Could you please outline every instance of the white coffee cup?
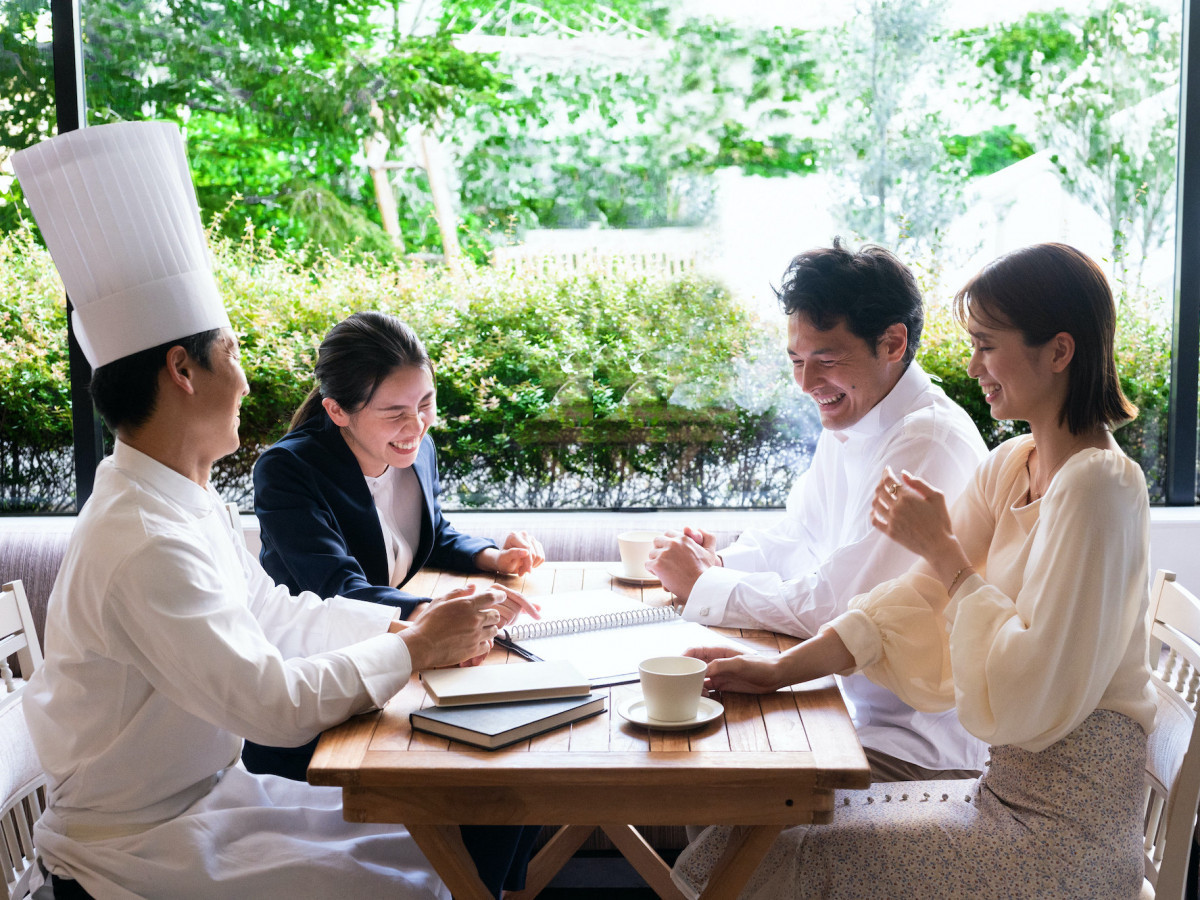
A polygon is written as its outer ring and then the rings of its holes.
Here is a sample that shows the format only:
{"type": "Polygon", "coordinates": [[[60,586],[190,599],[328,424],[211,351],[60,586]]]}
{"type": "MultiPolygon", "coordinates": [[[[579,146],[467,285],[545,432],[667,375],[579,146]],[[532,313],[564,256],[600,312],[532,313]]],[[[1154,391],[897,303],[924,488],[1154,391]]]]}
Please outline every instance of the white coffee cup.
{"type": "Polygon", "coordinates": [[[703,660],[682,656],[665,656],[644,660],[639,666],[639,673],[647,715],[651,718],[664,722],[680,722],[694,718],[697,713],[707,666],[703,660]]]}
{"type": "Polygon", "coordinates": [[[653,577],[644,566],[653,547],[654,539],[661,536],[661,532],[647,531],[629,531],[618,534],[617,538],[623,573],[626,577],[636,579],[644,579],[653,577]]]}

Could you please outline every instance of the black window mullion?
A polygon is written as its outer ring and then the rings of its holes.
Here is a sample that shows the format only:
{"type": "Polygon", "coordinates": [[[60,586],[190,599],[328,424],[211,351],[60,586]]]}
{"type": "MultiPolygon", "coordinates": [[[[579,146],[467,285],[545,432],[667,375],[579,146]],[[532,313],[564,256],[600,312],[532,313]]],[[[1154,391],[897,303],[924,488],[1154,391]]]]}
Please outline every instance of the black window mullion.
{"type": "MultiPolygon", "coordinates": [[[[51,0],[51,8],[57,132],[61,134],[84,127],[86,106],[78,0],[51,0]]],[[[88,388],[91,376],[91,369],[74,334],[71,312],[73,307],[68,296],[68,354],[74,447],[74,464],[76,483],[76,510],[80,509],[92,492],[97,467],[103,456],[103,435],[101,422],[92,403],[88,388]]]]}

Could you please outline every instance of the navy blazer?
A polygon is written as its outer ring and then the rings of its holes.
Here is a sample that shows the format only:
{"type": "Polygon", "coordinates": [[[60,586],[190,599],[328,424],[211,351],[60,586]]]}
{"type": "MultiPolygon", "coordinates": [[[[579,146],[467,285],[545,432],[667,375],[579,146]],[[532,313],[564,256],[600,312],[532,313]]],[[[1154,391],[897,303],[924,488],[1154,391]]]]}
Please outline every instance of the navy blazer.
{"type": "MultiPolygon", "coordinates": [[[[262,453],[254,469],[255,508],[262,540],[261,563],[271,577],[295,593],[308,590],[324,598],[337,595],[400,607],[406,618],[417,604],[429,599],[388,586],[387,552],[374,500],[357,460],[337,426],[323,410],[262,453]]],[[[496,546],[493,541],[459,534],[443,516],[438,498],[441,489],[432,439],[425,435],[412,468],[423,492],[420,539],[413,551],[412,565],[401,583],[406,583],[424,566],[471,572],[479,571],[472,560],[481,550],[496,546]]]]}
{"type": "MultiPolygon", "coordinates": [[[[295,593],[307,590],[324,597],[339,595],[402,608],[406,618],[418,603],[429,599],[388,586],[387,553],[373,498],[356,457],[329,416],[323,410],[265,451],[254,467],[255,507],[262,539],[261,563],[271,577],[295,593]]],[[[405,583],[425,565],[475,572],[474,555],[496,543],[458,533],[443,517],[438,500],[440,489],[433,442],[426,434],[413,467],[423,494],[420,537],[405,583]]],[[[277,774],[303,782],[317,739],[297,748],[273,748],[245,742],[242,760],[251,772],[277,774]]]]}

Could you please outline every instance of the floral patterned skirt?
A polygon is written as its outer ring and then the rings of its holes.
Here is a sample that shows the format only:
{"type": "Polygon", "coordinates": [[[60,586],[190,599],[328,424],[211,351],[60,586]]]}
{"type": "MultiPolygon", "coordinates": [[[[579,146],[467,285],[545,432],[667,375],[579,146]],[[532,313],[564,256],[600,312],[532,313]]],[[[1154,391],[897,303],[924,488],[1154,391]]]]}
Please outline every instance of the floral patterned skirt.
{"type": "MultiPolygon", "coordinates": [[[[884,900],[907,898],[1138,898],[1143,878],[1142,803],[1146,732],[1130,718],[1109,710],[1096,710],[1070,735],[1037,753],[1010,746],[992,746],[990,765],[978,780],[880,783],[865,791],[838,791],[832,825],[796,826],[782,832],[743,891],[742,898],[878,898],[884,900]]],[[[697,897],[728,842],[729,826],[711,826],[681,854],[673,872],[673,880],[688,896],[697,897]]]]}

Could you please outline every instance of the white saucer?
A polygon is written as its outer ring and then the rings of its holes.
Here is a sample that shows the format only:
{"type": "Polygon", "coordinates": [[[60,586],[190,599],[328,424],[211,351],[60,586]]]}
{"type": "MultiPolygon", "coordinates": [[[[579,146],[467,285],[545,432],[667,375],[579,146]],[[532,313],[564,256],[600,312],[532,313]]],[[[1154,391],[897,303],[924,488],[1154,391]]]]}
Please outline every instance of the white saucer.
{"type": "Polygon", "coordinates": [[[657,730],[682,730],[694,728],[712,721],[721,716],[724,710],[721,703],[706,697],[700,698],[697,714],[691,719],[675,722],[666,722],[650,718],[646,713],[644,698],[637,697],[621,704],[618,711],[621,716],[632,723],[657,730]]]}
{"type": "Polygon", "coordinates": [[[661,582],[656,576],[630,576],[625,574],[624,570],[618,567],[614,567],[609,570],[610,575],[620,581],[640,585],[656,585],[661,582]]]}

